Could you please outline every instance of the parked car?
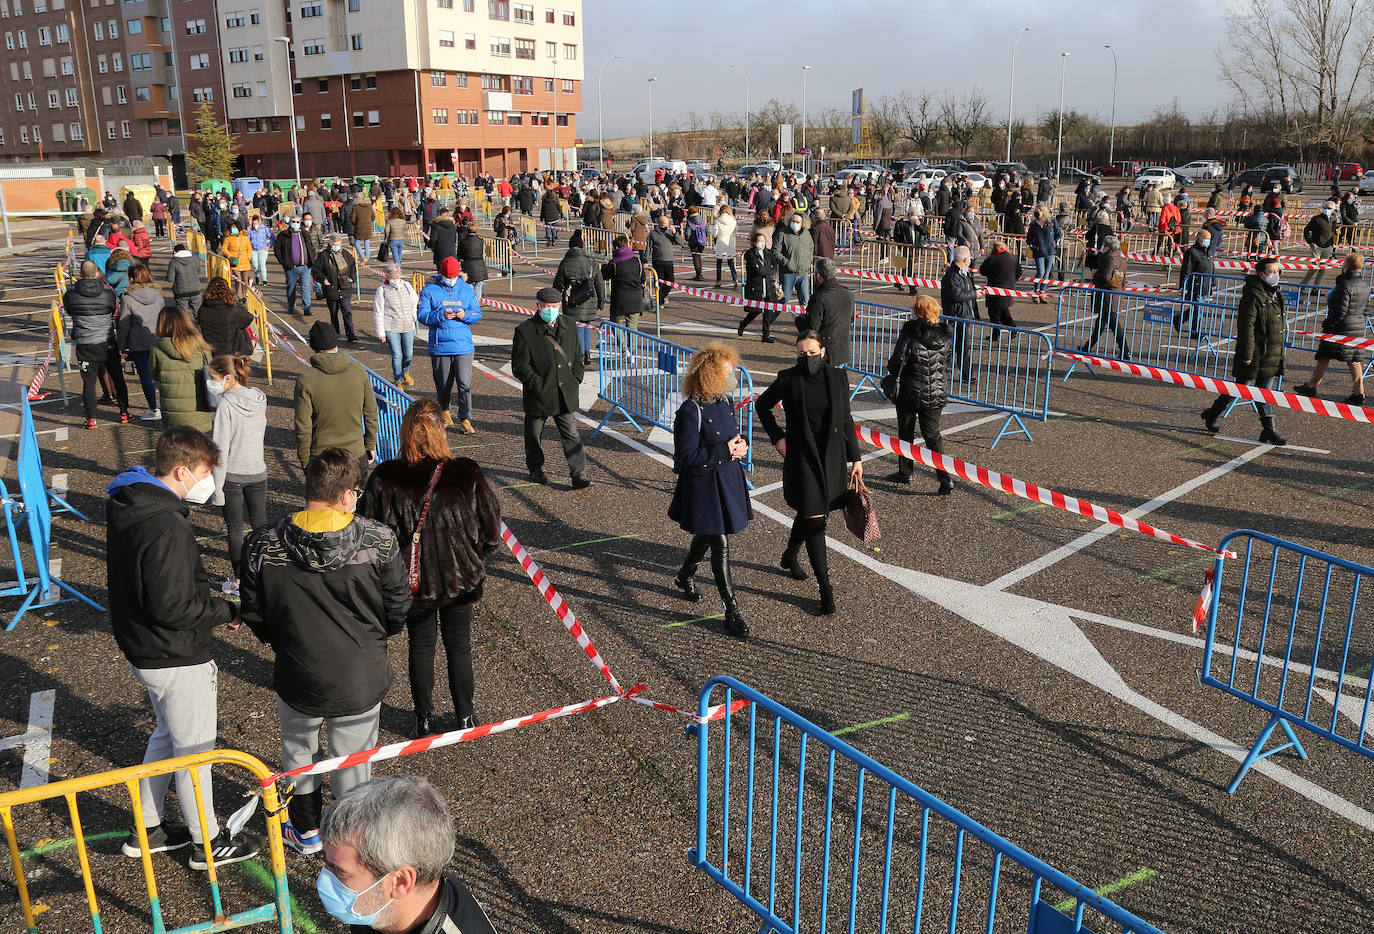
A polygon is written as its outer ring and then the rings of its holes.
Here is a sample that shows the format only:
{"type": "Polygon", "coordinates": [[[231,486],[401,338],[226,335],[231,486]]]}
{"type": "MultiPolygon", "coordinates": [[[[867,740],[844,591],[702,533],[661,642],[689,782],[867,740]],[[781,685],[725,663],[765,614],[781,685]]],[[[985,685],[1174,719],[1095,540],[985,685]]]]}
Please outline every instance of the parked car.
{"type": "Polygon", "coordinates": [[[1226,174],[1225,168],[1221,162],[1214,160],[1195,160],[1175,169],[1175,173],[1195,179],[1223,179],[1226,174]]]}
{"type": "Polygon", "coordinates": [[[768,164],[762,163],[746,165],[735,172],[736,176],[742,179],[747,179],[754,175],[767,176],[779,170],[768,164]]]}
{"type": "Polygon", "coordinates": [[[594,167],[583,167],[579,173],[582,179],[587,180],[595,180],[599,178],[601,174],[601,171],[594,167]]]}
{"type": "Polygon", "coordinates": [[[1022,178],[1028,176],[1034,177],[1034,175],[1028,166],[1021,162],[998,162],[994,164],[994,173],[1001,172],[1011,175],[1014,179],[1019,181],[1022,178]]]}
{"type": "Polygon", "coordinates": [[[923,183],[930,192],[940,180],[947,178],[948,174],[944,169],[933,167],[925,167],[910,174],[901,182],[900,186],[909,192],[914,190],[923,183]]]}
{"type": "Polygon", "coordinates": [[[1321,178],[1329,180],[1339,180],[1360,179],[1364,174],[1361,164],[1352,162],[1334,163],[1324,171],[1321,178]]]}
{"type": "Polygon", "coordinates": [[[1091,174],[1104,178],[1118,178],[1135,177],[1144,169],[1138,162],[1126,160],[1119,160],[1109,164],[1093,167],[1089,170],[1091,174]]]}
{"type": "Polygon", "coordinates": [[[1303,187],[1301,178],[1293,167],[1281,164],[1269,164],[1269,165],[1248,169],[1237,176],[1235,183],[1237,187],[1248,184],[1261,189],[1269,189],[1276,181],[1280,186],[1282,191],[1286,193],[1302,192],[1303,187]]]}
{"type": "Polygon", "coordinates": [[[699,172],[707,172],[711,170],[711,162],[704,160],[691,160],[686,163],[688,171],[699,172]]]}
{"type": "Polygon", "coordinates": [[[973,192],[976,193],[982,190],[982,188],[990,184],[990,178],[980,171],[970,169],[961,173],[968,182],[973,192]]]}
{"type": "Polygon", "coordinates": [[[1060,181],[1075,184],[1084,179],[1094,182],[1101,182],[1101,176],[1069,166],[1065,166],[1060,168],[1060,181]]]}
{"type": "Polygon", "coordinates": [[[980,173],[986,176],[990,176],[996,173],[997,169],[997,165],[992,162],[969,162],[967,165],[967,170],[980,173]]]}
{"type": "Polygon", "coordinates": [[[646,160],[636,164],[631,171],[632,175],[647,183],[653,183],[657,170],[662,170],[665,175],[674,174],[686,174],[688,165],[682,160],[646,160]]]}
{"type": "Polygon", "coordinates": [[[852,163],[834,174],[837,181],[846,181],[855,176],[861,176],[865,178],[875,179],[879,177],[886,171],[885,167],[869,163],[852,163]]]}
{"type": "Polygon", "coordinates": [[[1152,183],[1161,190],[1175,188],[1176,180],[1175,174],[1171,169],[1157,166],[1145,169],[1138,174],[1134,180],[1133,187],[1141,189],[1152,183]]]}
{"type": "Polygon", "coordinates": [[[1358,181],[1357,190],[1360,195],[1374,194],[1374,168],[1363,174],[1358,181]]]}

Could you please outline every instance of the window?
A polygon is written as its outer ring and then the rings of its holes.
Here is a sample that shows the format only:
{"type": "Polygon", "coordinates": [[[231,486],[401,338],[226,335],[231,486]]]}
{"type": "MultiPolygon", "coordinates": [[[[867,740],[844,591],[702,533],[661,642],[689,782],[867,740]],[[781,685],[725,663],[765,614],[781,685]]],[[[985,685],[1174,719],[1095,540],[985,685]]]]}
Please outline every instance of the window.
{"type": "Polygon", "coordinates": [[[433,108],[432,113],[432,120],[435,125],[444,125],[448,124],[448,112],[447,108],[433,108]]]}
{"type": "Polygon", "coordinates": [[[320,40],[313,40],[304,44],[304,55],[313,55],[324,54],[326,50],[324,41],[320,40]]]}
{"type": "Polygon", "coordinates": [[[205,19],[191,19],[186,21],[185,27],[187,35],[202,35],[207,33],[207,24],[205,19]]]}
{"type": "Polygon", "coordinates": [[[263,81],[259,81],[257,84],[257,97],[264,98],[268,96],[267,83],[263,81]]]}
{"type": "MultiPolygon", "coordinates": [[[[130,56],[131,70],[133,70],[133,62],[136,58],[140,64],[141,70],[146,70],[151,68],[151,53],[143,53],[130,56]]],[[[124,68],[123,56],[119,53],[113,53],[111,56],[111,69],[115,72],[122,72],[124,68]]]]}
{"type": "Polygon", "coordinates": [[[512,76],[512,91],[516,94],[532,94],[534,90],[534,79],[529,76],[512,76]]]}
{"type": "Polygon", "coordinates": [[[252,89],[250,84],[246,83],[237,83],[232,86],[231,93],[232,97],[236,99],[252,98],[252,89]]]}
{"type": "Polygon", "coordinates": [[[245,121],[245,130],[249,133],[257,133],[262,131],[262,121],[258,118],[247,118],[245,121]]]}
{"type": "Polygon", "coordinates": [[[46,78],[52,78],[56,76],[56,63],[54,58],[46,58],[42,60],[43,76],[46,78]]]}
{"type": "Polygon", "coordinates": [[[465,73],[455,73],[454,77],[455,79],[455,87],[464,89],[468,87],[468,75],[465,73]]]}
{"type": "Polygon", "coordinates": [[[367,90],[375,90],[378,86],[376,74],[369,74],[364,76],[364,88],[367,90]]]}
{"type": "Polygon", "coordinates": [[[554,89],[554,79],[550,78],[546,78],[544,81],[544,91],[547,93],[553,93],[554,89]]]}
{"type": "Polygon", "coordinates": [[[130,19],[126,21],[126,35],[137,35],[142,33],[142,24],[140,19],[130,19]]]}
{"type": "Polygon", "coordinates": [[[563,43],[563,58],[569,61],[573,61],[577,59],[577,44],[563,43]]]}
{"type": "MultiPolygon", "coordinates": [[[[80,141],[84,139],[84,133],[82,124],[78,122],[69,124],[69,135],[71,140],[76,141],[80,141]]],[[[0,144],[3,144],[3,137],[0,135],[0,144]]]]}
{"type": "MultiPolygon", "coordinates": [[[[117,138],[116,131],[116,127],[114,121],[107,121],[106,126],[107,138],[113,140],[117,138]]],[[[27,142],[27,138],[25,134],[24,142],[27,142]]]]}
{"type": "Polygon", "coordinates": [[[483,90],[497,90],[495,91],[505,90],[504,76],[489,74],[483,74],[481,86],[483,90]]]}
{"type": "Polygon", "coordinates": [[[332,129],[332,115],[327,113],[320,115],[320,128],[323,130],[327,130],[332,129]]]}
{"type": "Polygon", "coordinates": [[[147,126],[149,137],[155,137],[162,136],[164,123],[162,120],[149,120],[147,126]]]}
{"type": "Polygon", "coordinates": [[[444,72],[431,72],[431,86],[436,87],[447,87],[447,74],[444,72]]]}
{"type": "Polygon", "coordinates": [[[5,36],[6,48],[8,50],[14,50],[15,47],[14,32],[6,32],[5,36]]]}
{"type": "Polygon", "coordinates": [[[32,63],[28,60],[22,61],[23,77],[26,80],[32,80],[32,63]]]}
{"type": "Polygon", "coordinates": [[[264,46],[258,45],[253,47],[253,59],[256,61],[264,61],[265,59],[264,46]]]}
{"type": "Polygon", "coordinates": [[[19,81],[19,64],[15,61],[11,61],[9,64],[10,68],[11,80],[16,82],[19,81]]]}
{"type": "MultiPolygon", "coordinates": [[[[20,127],[20,140],[22,144],[29,144],[29,136],[27,127],[20,127]]],[[[110,139],[114,139],[113,132],[113,123],[110,126],[111,135],[110,139]]]]}
{"type": "Polygon", "coordinates": [[[531,61],[535,59],[536,45],[535,40],[529,39],[517,39],[515,41],[515,58],[531,61]]]}
{"type": "Polygon", "coordinates": [[[24,108],[24,101],[22,93],[17,93],[14,95],[15,103],[15,109],[21,112],[24,108]]]}
{"type": "Polygon", "coordinates": [[[54,142],[65,142],[65,126],[61,123],[55,123],[51,125],[51,137],[54,142]]]}
{"type": "Polygon", "coordinates": [[[297,131],[304,131],[306,128],[306,120],[305,115],[297,114],[295,120],[295,127],[297,131]]]}
{"type": "Polygon", "coordinates": [[[505,112],[501,111],[489,111],[487,114],[487,124],[493,126],[504,125],[505,119],[505,112]]]}
{"type": "Polygon", "coordinates": [[[299,95],[303,93],[303,82],[298,79],[292,82],[292,95],[299,95]]]}
{"type": "Polygon", "coordinates": [[[321,3],[307,3],[301,5],[301,18],[308,18],[323,16],[323,7],[321,3]]]}
{"type": "Polygon", "coordinates": [[[66,105],[70,107],[80,106],[79,105],[78,91],[74,88],[67,88],[65,94],[66,105]]]}
{"type": "Polygon", "coordinates": [[[35,93],[29,90],[26,94],[28,109],[33,110],[37,109],[35,93]]]}
{"type": "Polygon", "coordinates": [[[437,34],[438,38],[438,46],[452,49],[455,45],[453,31],[443,30],[438,30],[437,34]]]}
{"type": "Polygon", "coordinates": [[[120,120],[120,127],[122,138],[128,139],[132,137],[132,132],[130,120],[120,120]]]}
{"type": "Polygon", "coordinates": [[[329,89],[329,80],[326,78],[320,78],[317,82],[317,93],[328,93],[329,89]]]}
{"type": "Polygon", "coordinates": [[[282,120],[278,117],[272,117],[270,120],[270,128],[271,132],[280,132],[282,129],[282,120]]]}
{"type": "Polygon", "coordinates": [[[508,112],[506,115],[506,119],[507,125],[517,126],[522,125],[522,114],[518,112],[508,112]]]}
{"type": "Polygon", "coordinates": [[[376,127],[380,125],[380,118],[378,110],[367,110],[367,122],[369,127],[376,127]]]}
{"type": "Polygon", "coordinates": [[[469,34],[465,34],[465,50],[476,50],[476,38],[475,34],[467,33],[469,34]]]}
{"type": "Polygon", "coordinates": [[[261,25],[261,11],[257,9],[249,10],[249,20],[251,25],[261,25]]]}
{"type": "Polygon", "coordinates": [[[545,8],[544,15],[545,13],[545,22],[552,25],[555,21],[555,10],[551,8],[545,8]]]}
{"type": "Polygon", "coordinates": [[[160,32],[167,33],[171,31],[171,17],[161,17],[159,22],[160,32]]]}
{"type": "Polygon", "coordinates": [[[455,115],[457,124],[465,125],[474,122],[470,120],[470,112],[466,110],[457,110],[455,115]]]}
{"type": "Polygon", "coordinates": [[[463,0],[463,11],[470,13],[475,11],[475,0],[463,0]]]}
{"type": "Polygon", "coordinates": [[[349,78],[349,82],[350,90],[359,91],[362,87],[362,79],[360,75],[351,75],[349,78]]]}
{"type": "Polygon", "coordinates": [[[116,99],[119,104],[127,103],[127,93],[126,86],[121,84],[116,86],[116,99]]]}
{"type": "Polygon", "coordinates": [[[69,27],[64,23],[59,23],[56,27],[56,39],[58,43],[67,44],[70,40],[69,27]]]}
{"type": "Polygon", "coordinates": [[[361,11],[361,0],[348,0],[348,12],[352,13],[361,11]]]}
{"type": "Polygon", "coordinates": [[[50,90],[47,95],[48,105],[49,108],[61,108],[61,103],[59,91],[54,90],[50,90]]]}
{"type": "Polygon", "coordinates": [[[360,128],[365,126],[365,116],[363,112],[358,111],[352,113],[352,124],[354,128],[360,128]]]}
{"type": "Polygon", "coordinates": [[[491,37],[489,41],[490,54],[495,57],[511,57],[511,40],[508,38],[496,37],[491,37]]]}
{"type": "Polygon", "coordinates": [[[545,42],[546,51],[545,56],[547,58],[557,58],[557,50],[558,44],[555,42],[545,42]]]}
{"type": "Polygon", "coordinates": [[[363,49],[363,38],[361,34],[350,34],[350,44],[351,50],[356,51],[363,49]]]}
{"type": "Polygon", "coordinates": [[[229,61],[232,63],[243,63],[248,61],[248,48],[234,48],[229,50],[229,61]]]}
{"type": "Polygon", "coordinates": [[[167,87],[167,96],[170,101],[179,101],[179,87],[175,85],[171,85],[167,87]]]}
{"type": "Polygon", "coordinates": [[[197,53],[190,56],[190,70],[202,70],[210,68],[210,62],[209,53],[197,53]]]}
{"type": "Polygon", "coordinates": [[[201,88],[194,88],[192,94],[193,101],[198,102],[206,102],[214,100],[213,87],[203,87],[201,88]]]}
{"type": "Polygon", "coordinates": [[[437,0],[436,7],[440,9],[453,9],[453,0],[437,0]]]}
{"type": "Polygon", "coordinates": [[[565,113],[561,113],[557,115],[556,122],[557,126],[564,127],[569,126],[569,115],[565,113]]]}
{"type": "Polygon", "coordinates": [[[107,25],[106,33],[111,40],[119,38],[119,28],[118,21],[114,20],[109,20],[106,25],[107,25]]]}
{"type": "Polygon", "coordinates": [[[521,23],[534,23],[534,8],[532,4],[520,3],[513,3],[513,21],[521,23]]]}
{"type": "Polygon", "coordinates": [[[27,30],[19,30],[17,34],[19,48],[28,48],[27,30]]]}
{"type": "Polygon", "coordinates": [[[61,74],[65,76],[71,76],[75,74],[73,57],[67,56],[60,59],[60,64],[61,74]]]}
{"type": "Polygon", "coordinates": [[[245,26],[245,17],[243,11],[233,11],[225,15],[225,24],[226,28],[236,28],[245,26]]]}
{"type": "Polygon", "coordinates": [[[488,0],[488,6],[489,18],[493,20],[510,21],[510,4],[509,0],[488,0]]]}
{"type": "Polygon", "coordinates": [[[562,18],[563,25],[571,27],[576,25],[576,20],[575,13],[570,11],[563,11],[562,18]]]}
{"type": "Polygon", "coordinates": [[[149,102],[151,99],[151,89],[147,86],[139,86],[135,88],[135,101],[140,102],[149,102]]]}
{"type": "Polygon", "coordinates": [[[181,121],[178,119],[167,119],[167,131],[168,135],[181,134],[181,121]]]}
{"type": "Polygon", "coordinates": [[[571,94],[575,92],[575,83],[573,79],[561,79],[561,91],[565,94],[571,94]]]}

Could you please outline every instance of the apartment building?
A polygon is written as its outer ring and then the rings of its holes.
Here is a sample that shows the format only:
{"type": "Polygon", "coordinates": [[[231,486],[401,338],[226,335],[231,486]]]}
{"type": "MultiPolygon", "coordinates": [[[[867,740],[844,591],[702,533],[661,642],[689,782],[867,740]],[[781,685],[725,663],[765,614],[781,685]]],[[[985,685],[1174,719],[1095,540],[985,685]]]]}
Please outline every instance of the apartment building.
{"type": "Polygon", "coordinates": [[[0,102],[0,161],[36,161],[42,158],[111,158],[146,153],[146,140],[134,117],[131,73],[124,41],[124,10],[117,0],[0,0],[0,31],[5,39],[0,55],[0,102]]]}
{"type": "Polygon", "coordinates": [[[296,175],[290,130],[293,110],[301,174],[306,177],[489,171],[499,176],[540,168],[574,166],[583,76],[582,0],[558,0],[559,6],[501,0],[265,0],[256,19],[247,5],[260,0],[219,0],[220,52],[227,89],[226,107],[231,130],[237,136],[246,174],[282,179],[296,175]]]}

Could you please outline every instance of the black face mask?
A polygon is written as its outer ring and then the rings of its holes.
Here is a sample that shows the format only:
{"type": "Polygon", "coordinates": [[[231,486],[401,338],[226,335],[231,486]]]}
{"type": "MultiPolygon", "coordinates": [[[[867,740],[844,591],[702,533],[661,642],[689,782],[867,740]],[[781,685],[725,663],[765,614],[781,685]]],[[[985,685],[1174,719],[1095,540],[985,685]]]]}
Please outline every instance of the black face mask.
{"type": "Polygon", "coordinates": [[[824,356],[819,354],[817,355],[798,355],[798,362],[808,373],[813,375],[820,372],[824,364],[824,356]]]}

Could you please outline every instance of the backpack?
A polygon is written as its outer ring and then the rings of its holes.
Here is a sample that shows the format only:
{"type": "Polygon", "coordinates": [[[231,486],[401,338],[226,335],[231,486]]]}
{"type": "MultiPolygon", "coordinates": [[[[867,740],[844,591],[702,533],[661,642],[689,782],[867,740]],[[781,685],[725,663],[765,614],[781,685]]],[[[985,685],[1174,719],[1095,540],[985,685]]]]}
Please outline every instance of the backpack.
{"type": "Polygon", "coordinates": [[[689,241],[692,246],[704,248],[707,242],[707,232],[704,224],[700,224],[689,225],[689,241]]]}
{"type": "Polygon", "coordinates": [[[573,308],[580,306],[595,296],[595,284],[592,278],[570,280],[565,289],[565,298],[564,303],[566,307],[573,308]]]}
{"type": "Polygon", "coordinates": [[[1278,239],[1282,241],[1291,239],[1292,235],[1291,227],[1286,217],[1280,214],[1279,218],[1277,231],[1278,235],[1278,239]]]}

